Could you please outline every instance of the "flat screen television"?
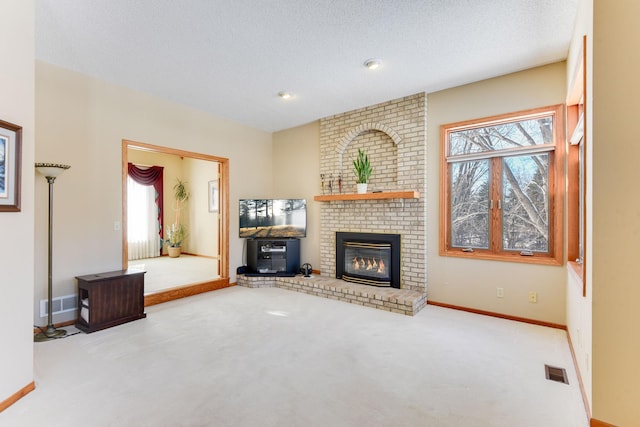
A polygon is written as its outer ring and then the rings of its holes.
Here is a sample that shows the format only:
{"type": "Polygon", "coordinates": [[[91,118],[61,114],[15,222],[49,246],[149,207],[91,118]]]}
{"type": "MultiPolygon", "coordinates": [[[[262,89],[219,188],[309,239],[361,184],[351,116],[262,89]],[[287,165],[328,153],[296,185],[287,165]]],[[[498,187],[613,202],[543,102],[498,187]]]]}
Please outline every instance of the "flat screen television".
{"type": "Polygon", "coordinates": [[[239,199],[239,238],[297,238],[306,237],[306,199],[239,199]]]}

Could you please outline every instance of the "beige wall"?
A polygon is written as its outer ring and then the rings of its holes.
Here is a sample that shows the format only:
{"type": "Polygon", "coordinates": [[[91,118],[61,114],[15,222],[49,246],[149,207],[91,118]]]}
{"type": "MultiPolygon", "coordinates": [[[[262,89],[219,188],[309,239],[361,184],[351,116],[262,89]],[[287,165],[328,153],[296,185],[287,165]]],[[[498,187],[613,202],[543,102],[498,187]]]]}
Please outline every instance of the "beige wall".
{"type": "Polygon", "coordinates": [[[320,203],[312,201],[314,196],[320,194],[320,178],[319,159],[320,147],[319,143],[320,127],[319,122],[316,121],[305,125],[273,133],[273,192],[271,196],[275,198],[303,198],[307,200],[307,237],[301,240],[301,264],[310,263],[315,270],[320,269],[319,248],[320,222],[320,203]]]}
{"type": "Polygon", "coordinates": [[[636,0],[594,0],[593,29],[593,90],[592,187],[593,191],[592,214],[593,362],[593,418],[620,426],[640,426],[640,335],[637,330],[640,325],[640,289],[638,277],[638,239],[640,235],[640,200],[638,186],[638,166],[640,159],[640,144],[637,127],[639,114],[638,101],[640,97],[640,56],[637,49],[640,44],[640,27],[636,24],[640,12],[640,3],[636,0]]]}
{"type": "MultiPolygon", "coordinates": [[[[583,387],[590,408],[592,404],[592,296],[591,264],[588,260],[586,277],[587,291],[585,298],[582,293],[582,282],[571,269],[567,269],[567,284],[566,291],[567,309],[566,319],[567,328],[575,354],[578,370],[582,379],[583,387]]],[[[592,0],[582,0],[580,3],[567,62],[567,86],[569,91],[573,84],[573,80],[576,68],[581,57],[583,35],[587,35],[587,47],[586,58],[588,62],[587,69],[587,102],[586,111],[587,115],[585,132],[587,144],[587,158],[589,163],[593,152],[591,143],[593,135],[592,128],[593,99],[591,95],[593,73],[592,72],[593,56],[592,52],[593,40],[593,5],[592,0]]],[[[592,191],[592,174],[588,173],[589,179],[587,201],[588,212],[587,217],[587,229],[592,230],[592,191]]],[[[593,252],[591,231],[587,234],[586,259],[590,260],[593,252]]],[[[591,166],[587,164],[587,171],[591,171],[591,166]]]]}
{"type": "Polygon", "coordinates": [[[209,199],[208,195],[209,181],[217,180],[218,170],[218,163],[198,159],[184,158],[184,177],[191,195],[188,201],[188,215],[189,233],[187,241],[187,252],[195,255],[208,256],[212,257],[218,255],[218,227],[219,213],[209,212],[209,199]]]}
{"type": "Polygon", "coordinates": [[[439,256],[440,130],[442,124],[506,113],[532,108],[564,103],[566,88],[565,62],[562,62],[442,91],[428,94],[427,100],[427,283],[429,300],[554,323],[565,324],[565,296],[566,277],[564,267],[465,259],[439,256]],[[532,291],[538,293],[538,303],[528,303],[528,294],[532,291]],[[504,288],[504,298],[496,298],[496,287],[504,288]]]}
{"type": "MultiPolygon", "coordinates": [[[[34,100],[34,1],[7,0],[0,3],[0,14],[11,19],[4,19],[0,29],[0,82],[0,119],[22,127],[22,141],[21,212],[0,213],[0,227],[5,244],[0,247],[0,264],[2,271],[0,283],[0,323],[3,327],[2,350],[0,354],[0,404],[33,381],[33,336],[32,319],[33,315],[34,247],[34,181],[35,177],[34,162],[35,121],[34,100]]],[[[46,270],[46,257],[41,265],[46,270]]],[[[46,276],[41,286],[46,287],[46,276]]]]}
{"type": "MultiPolygon", "coordinates": [[[[114,221],[120,221],[122,209],[121,174],[121,141],[125,139],[227,158],[230,166],[230,279],[235,283],[235,270],[242,262],[243,243],[238,237],[238,198],[271,194],[272,190],[272,169],[271,134],[257,130],[199,111],[178,105],[42,62],[36,62],[36,104],[38,143],[36,152],[38,160],[66,163],[73,167],[56,180],[55,196],[54,235],[55,248],[54,295],[75,294],[75,275],[121,269],[121,232],[114,229],[114,221]]],[[[35,300],[46,298],[46,184],[39,183],[36,194],[36,275],[35,300]]],[[[54,322],[69,320],[74,314],[54,316],[54,322]]]]}

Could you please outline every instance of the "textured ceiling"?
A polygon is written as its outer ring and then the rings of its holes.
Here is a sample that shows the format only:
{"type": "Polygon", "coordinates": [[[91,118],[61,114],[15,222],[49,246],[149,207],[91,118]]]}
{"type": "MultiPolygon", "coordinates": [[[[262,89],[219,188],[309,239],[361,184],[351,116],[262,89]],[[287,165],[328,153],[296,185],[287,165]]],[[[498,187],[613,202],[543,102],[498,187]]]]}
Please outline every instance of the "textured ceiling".
{"type": "Polygon", "coordinates": [[[416,93],[435,91],[566,59],[578,0],[277,0],[36,0],[36,56],[40,60],[215,114],[262,130],[275,131],[307,123],[320,118],[416,93]],[[384,66],[374,71],[364,68],[363,61],[373,57],[382,59],[384,66]],[[282,90],[295,94],[292,99],[285,101],[276,96],[282,90]]]}

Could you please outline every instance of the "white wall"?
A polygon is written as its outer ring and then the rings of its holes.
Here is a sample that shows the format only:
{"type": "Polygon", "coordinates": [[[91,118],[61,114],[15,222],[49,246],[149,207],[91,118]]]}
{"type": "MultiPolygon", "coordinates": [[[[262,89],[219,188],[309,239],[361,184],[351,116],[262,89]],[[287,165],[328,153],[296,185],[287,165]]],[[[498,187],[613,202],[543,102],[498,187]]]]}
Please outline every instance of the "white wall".
{"type": "Polygon", "coordinates": [[[427,284],[429,300],[504,314],[565,325],[565,297],[566,276],[564,267],[443,257],[439,255],[440,138],[440,126],[444,124],[533,108],[564,103],[566,91],[565,72],[565,63],[561,62],[434,93],[427,94],[427,284]],[[529,291],[538,292],[538,304],[528,303],[529,291]],[[504,288],[504,298],[496,298],[496,287],[504,288]]]}
{"type": "MultiPolygon", "coordinates": [[[[33,382],[33,336],[32,319],[33,315],[34,251],[34,196],[33,192],[35,175],[34,164],[35,119],[34,102],[34,1],[16,0],[5,0],[0,3],[0,14],[5,18],[0,28],[0,80],[0,119],[22,127],[21,198],[21,212],[0,212],[0,226],[4,243],[0,248],[0,268],[2,272],[0,282],[0,323],[3,327],[2,349],[0,353],[0,404],[33,382]]],[[[46,278],[40,285],[46,287],[46,278]]]]}
{"type": "MultiPolygon", "coordinates": [[[[114,221],[120,221],[122,213],[121,166],[121,144],[124,139],[228,158],[230,167],[230,281],[235,282],[235,268],[241,264],[243,243],[238,237],[238,198],[272,193],[272,162],[271,135],[206,113],[162,100],[43,62],[36,62],[36,102],[38,141],[36,160],[71,164],[71,168],[56,180],[54,242],[55,246],[54,295],[75,294],[75,276],[121,269],[121,231],[114,230],[114,221]]],[[[46,185],[41,182],[36,187],[36,277],[35,300],[46,298],[46,185]]],[[[74,314],[54,316],[54,322],[72,319],[74,314]]]]}

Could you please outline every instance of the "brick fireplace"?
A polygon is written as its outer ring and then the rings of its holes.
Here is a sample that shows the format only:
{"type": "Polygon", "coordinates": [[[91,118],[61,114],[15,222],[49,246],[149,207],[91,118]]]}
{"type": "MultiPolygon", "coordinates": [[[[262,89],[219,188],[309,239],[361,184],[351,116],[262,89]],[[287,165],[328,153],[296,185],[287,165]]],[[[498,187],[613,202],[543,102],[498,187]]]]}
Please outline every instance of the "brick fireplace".
{"type": "Polygon", "coordinates": [[[426,109],[424,92],[369,107],[324,118],[320,123],[320,172],[326,176],[342,177],[343,193],[355,193],[355,179],[352,169],[352,162],[359,148],[365,148],[374,169],[369,184],[369,191],[381,191],[385,192],[413,190],[420,192],[420,197],[416,199],[342,200],[321,202],[320,227],[320,269],[323,277],[336,277],[336,232],[395,234],[400,236],[401,263],[399,267],[399,288],[426,293],[425,178],[426,148],[426,109]]]}
{"type": "MultiPolygon", "coordinates": [[[[320,203],[320,275],[311,278],[295,277],[256,277],[238,276],[238,284],[247,287],[276,287],[408,315],[414,315],[426,305],[426,260],[425,211],[426,115],[425,94],[421,93],[357,110],[328,117],[320,120],[320,173],[334,183],[330,186],[324,186],[325,195],[331,192],[355,193],[355,180],[352,170],[352,162],[359,148],[365,148],[373,167],[373,172],[369,184],[369,191],[398,194],[416,192],[420,196],[411,198],[388,197],[351,200],[335,199],[313,202],[320,203]],[[338,272],[336,258],[339,254],[336,246],[337,234],[372,234],[398,236],[396,247],[399,253],[397,266],[390,262],[393,272],[378,283],[361,283],[361,274],[351,272],[353,281],[343,280],[344,269],[340,273],[341,279],[335,278],[338,272]],[[338,176],[342,178],[341,185],[337,184],[338,176]]],[[[364,251],[359,257],[358,264],[363,263],[366,271],[369,261],[373,270],[373,257],[380,268],[380,253],[364,251]]]]}

